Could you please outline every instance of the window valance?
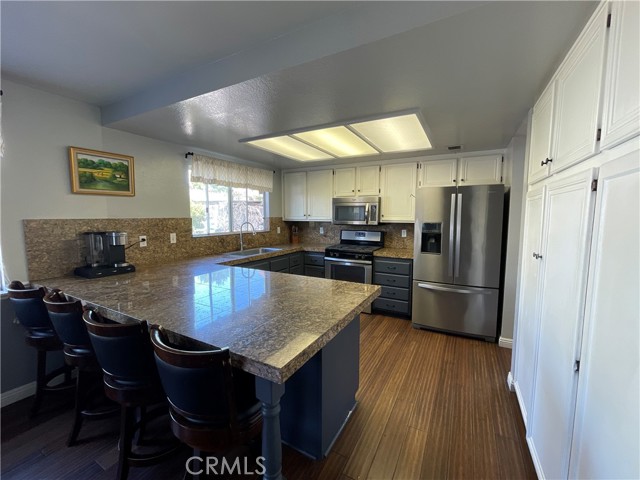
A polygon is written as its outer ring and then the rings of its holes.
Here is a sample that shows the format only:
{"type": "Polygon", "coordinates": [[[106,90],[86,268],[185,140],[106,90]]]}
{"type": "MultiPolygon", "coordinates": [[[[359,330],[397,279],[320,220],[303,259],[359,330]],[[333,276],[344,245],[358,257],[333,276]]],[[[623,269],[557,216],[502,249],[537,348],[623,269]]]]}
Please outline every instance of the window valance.
{"type": "Polygon", "coordinates": [[[197,182],[257,190],[260,192],[272,192],[273,188],[273,171],[240,164],[205,156],[194,154],[192,159],[191,178],[191,182],[197,182]]]}

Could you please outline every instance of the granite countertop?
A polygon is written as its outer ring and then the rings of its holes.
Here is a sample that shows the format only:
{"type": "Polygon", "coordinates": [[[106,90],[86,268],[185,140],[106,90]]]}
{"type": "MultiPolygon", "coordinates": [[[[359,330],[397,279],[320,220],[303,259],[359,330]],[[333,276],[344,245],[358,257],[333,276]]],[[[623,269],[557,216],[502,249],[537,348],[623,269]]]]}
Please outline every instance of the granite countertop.
{"type": "Polygon", "coordinates": [[[307,245],[292,245],[288,250],[237,259],[222,255],[175,262],[159,266],[141,267],[133,273],[90,280],[71,276],[43,280],[38,283],[51,288],[60,288],[68,295],[96,308],[105,316],[121,322],[145,320],[152,324],[158,324],[175,333],[213,346],[229,348],[234,366],[276,383],[283,383],[380,294],[380,286],[309,277],[224,265],[223,262],[247,261],[313,248],[307,245]]]}
{"type": "Polygon", "coordinates": [[[377,257],[399,258],[404,259],[413,259],[413,249],[389,248],[382,248],[374,252],[374,256],[377,257]]]}

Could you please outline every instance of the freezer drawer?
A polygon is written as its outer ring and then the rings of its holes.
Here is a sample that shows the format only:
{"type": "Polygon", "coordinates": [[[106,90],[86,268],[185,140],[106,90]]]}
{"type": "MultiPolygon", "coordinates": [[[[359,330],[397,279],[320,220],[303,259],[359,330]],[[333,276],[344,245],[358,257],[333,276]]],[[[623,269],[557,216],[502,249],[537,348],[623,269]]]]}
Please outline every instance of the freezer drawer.
{"type": "Polygon", "coordinates": [[[497,334],[497,321],[499,289],[491,289],[470,287],[414,281],[413,286],[412,321],[415,327],[421,327],[449,332],[483,337],[488,340],[495,341],[497,334]]]}

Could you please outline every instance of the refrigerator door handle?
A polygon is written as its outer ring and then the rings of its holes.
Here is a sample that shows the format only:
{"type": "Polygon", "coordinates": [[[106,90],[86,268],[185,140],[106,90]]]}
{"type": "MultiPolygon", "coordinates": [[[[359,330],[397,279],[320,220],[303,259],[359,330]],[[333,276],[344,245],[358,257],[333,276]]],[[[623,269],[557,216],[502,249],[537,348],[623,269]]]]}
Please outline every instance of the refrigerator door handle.
{"type": "Polygon", "coordinates": [[[454,288],[437,285],[425,283],[418,283],[417,286],[424,289],[438,291],[448,292],[452,293],[469,294],[474,294],[487,295],[491,294],[491,290],[478,288],[479,289],[467,288],[454,288]]]}
{"type": "Polygon", "coordinates": [[[451,194],[450,220],[449,237],[449,246],[448,269],[448,276],[453,277],[454,252],[453,247],[454,243],[455,213],[455,203],[456,194],[451,194]]]}
{"type": "Polygon", "coordinates": [[[459,277],[460,269],[460,256],[461,234],[461,227],[462,194],[458,192],[457,197],[456,228],[456,233],[455,256],[455,273],[454,277],[459,277]]]}

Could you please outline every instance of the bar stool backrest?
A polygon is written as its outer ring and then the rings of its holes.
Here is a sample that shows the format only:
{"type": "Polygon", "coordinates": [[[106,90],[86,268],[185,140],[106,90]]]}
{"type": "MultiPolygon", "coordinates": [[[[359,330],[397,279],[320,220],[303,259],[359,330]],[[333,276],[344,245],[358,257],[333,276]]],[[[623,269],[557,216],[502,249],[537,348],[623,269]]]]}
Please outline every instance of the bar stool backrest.
{"type": "Polygon", "coordinates": [[[8,293],[11,304],[20,323],[26,330],[52,330],[53,328],[43,300],[46,293],[43,287],[35,289],[15,289],[9,288],[8,293]]]}
{"type": "Polygon", "coordinates": [[[57,334],[64,344],[73,347],[84,347],[91,348],[91,342],[84,322],[82,317],[83,313],[83,309],[80,301],[70,301],[60,292],[54,292],[55,295],[49,294],[44,297],[44,303],[47,309],[50,319],[57,334]]]}

